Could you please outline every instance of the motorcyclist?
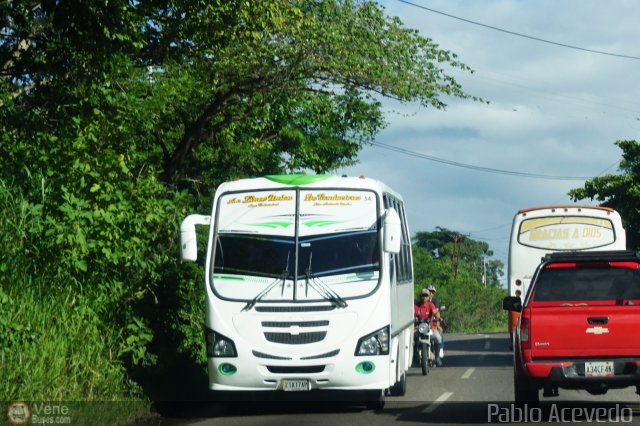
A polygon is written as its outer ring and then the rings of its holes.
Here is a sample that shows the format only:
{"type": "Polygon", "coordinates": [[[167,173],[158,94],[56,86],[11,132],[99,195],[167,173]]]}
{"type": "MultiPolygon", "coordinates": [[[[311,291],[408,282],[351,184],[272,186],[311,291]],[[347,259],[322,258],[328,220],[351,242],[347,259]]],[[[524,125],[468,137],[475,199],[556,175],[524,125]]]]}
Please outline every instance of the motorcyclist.
{"type": "Polygon", "coordinates": [[[441,336],[441,344],[439,350],[439,357],[444,359],[444,348],[445,344],[444,339],[444,331],[442,323],[443,323],[442,316],[443,311],[441,309],[440,302],[435,298],[436,293],[436,289],[435,285],[431,284],[426,288],[429,292],[430,297],[430,301],[435,305],[439,312],[440,316],[440,321],[437,321],[435,324],[441,336]]]}
{"type": "MultiPolygon", "coordinates": [[[[416,323],[422,320],[426,319],[431,323],[440,321],[440,314],[438,308],[431,302],[429,290],[426,288],[421,291],[419,303],[414,306],[414,315],[416,323]]],[[[442,363],[440,353],[440,348],[442,344],[442,336],[437,328],[432,327],[433,333],[433,350],[436,357],[436,365],[441,367],[442,363]]],[[[414,335],[415,340],[417,340],[417,331],[414,335]]]]}
{"type": "Polygon", "coordinates": [[[429,295],[430,300],[436,307],[436,308],[440,309],[440,305],[438,301],[435,296],[436,292],[436,289],[434,285],[432,284],[430,284],[427,288],[429,295]]]}

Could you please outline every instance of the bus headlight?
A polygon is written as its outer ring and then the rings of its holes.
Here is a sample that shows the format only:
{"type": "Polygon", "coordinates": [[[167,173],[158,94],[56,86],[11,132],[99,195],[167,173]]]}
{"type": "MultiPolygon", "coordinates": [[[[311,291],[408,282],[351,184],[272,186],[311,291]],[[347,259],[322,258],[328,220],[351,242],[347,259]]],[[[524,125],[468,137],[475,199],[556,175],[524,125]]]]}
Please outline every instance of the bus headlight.
{"type": "Polygon", "coordinates": [[[388,325],[380,329],[359,339],[356,348],[355,355],[358,356],[385,355],[389,354],[389,327],[388,325]]]}
{"type": "Polygon", "coordinates": [[[206,348],[208,357],[237,357],[237,353],[234,342],[225,336],[208,328],[205,328],[206,334],[206,348]]]}

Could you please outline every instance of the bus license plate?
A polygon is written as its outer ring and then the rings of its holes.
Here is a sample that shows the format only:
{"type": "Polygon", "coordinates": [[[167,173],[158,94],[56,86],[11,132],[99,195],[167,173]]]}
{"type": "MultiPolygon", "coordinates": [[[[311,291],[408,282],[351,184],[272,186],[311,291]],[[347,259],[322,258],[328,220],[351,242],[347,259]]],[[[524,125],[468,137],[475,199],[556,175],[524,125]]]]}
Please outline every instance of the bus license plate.
{"type": "Polygon", "coordinates": [[[283,391],[310,391],[310,384],[308,379],[283,379],[283,391]]]}
{"type": "Polygon", "coordinates": [[[585,362],[585,376],[593,377],[598,376],[614,376],[614,367],[613,362],[609,362],[585,362]]]}

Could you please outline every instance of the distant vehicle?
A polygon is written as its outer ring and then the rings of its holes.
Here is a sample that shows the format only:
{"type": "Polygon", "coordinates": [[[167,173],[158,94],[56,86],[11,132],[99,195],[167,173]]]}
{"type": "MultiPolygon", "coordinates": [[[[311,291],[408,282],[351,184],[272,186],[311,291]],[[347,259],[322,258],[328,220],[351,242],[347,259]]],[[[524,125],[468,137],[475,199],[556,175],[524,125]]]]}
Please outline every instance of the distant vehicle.
{"type": "Polygon", "coordinates": [[[640,328],[640,257],[632,251],[591,251],[593,252],[553,253],[546,257],[534,274],[530,288],[523,302],[520,297],[508,296],[503,300],[503,309],[522,313],[515,336],[514,359],[514,381],[515,401],[518,405],[539,403],[539,389],[544,389],[543,396],[557,396],[559,388],[583,389],[594,395],[605,394],[609,389],[636,386],[636,391],[640,394],[640,340],[637,335],[640,328]]]}
{"type": "Polygon", "coordinates": [[[410,237],[402,195],[375,179],[324,175],[278,175],[223,183],[216,191],[211,216],[191,215],[184,219],[181,228],[183,260],[197,260],[196,225],[210,225],[205,265],[206,299],[206,341],[210,389],[216,391],[292,391],[333,390],[362,391],[369,407],[382,408],[386,394],[403,395],[406,391],[407,372],[412,362],[413,338],[413,276],[410,237]]]}
{"type": "MultiPolygon", "coordinates": [[[[534,272],[544,256],[551,252],[589,251],[598,250],[626,250],[626,235],[619,212],[609,208],[596,206],[558,205],[523,209],[518,211],[513,220],[508,257],[508,295],[524,297],[534,272]]],[[[510,311],[508,324],[511,340],[517,324],[519,313],[510,311]]]]}

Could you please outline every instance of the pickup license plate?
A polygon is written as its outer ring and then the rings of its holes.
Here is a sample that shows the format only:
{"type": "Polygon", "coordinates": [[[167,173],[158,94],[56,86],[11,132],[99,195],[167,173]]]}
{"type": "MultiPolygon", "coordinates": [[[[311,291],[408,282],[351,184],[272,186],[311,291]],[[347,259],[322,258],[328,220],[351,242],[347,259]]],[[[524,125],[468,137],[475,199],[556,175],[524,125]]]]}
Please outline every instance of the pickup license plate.
{"type": "Polygon", "coordinates": [[[610,362],[585,362],[585,376],[591,377],[602,376],[614,376],[614,367],[613,362],[609,361],[610,362]]]}
{"type": "Polygon", "coordinates": [[[309,380],[307,379],[284,379],[282,382],[284,391],[309,391],[310,387],[309,380]]]}

